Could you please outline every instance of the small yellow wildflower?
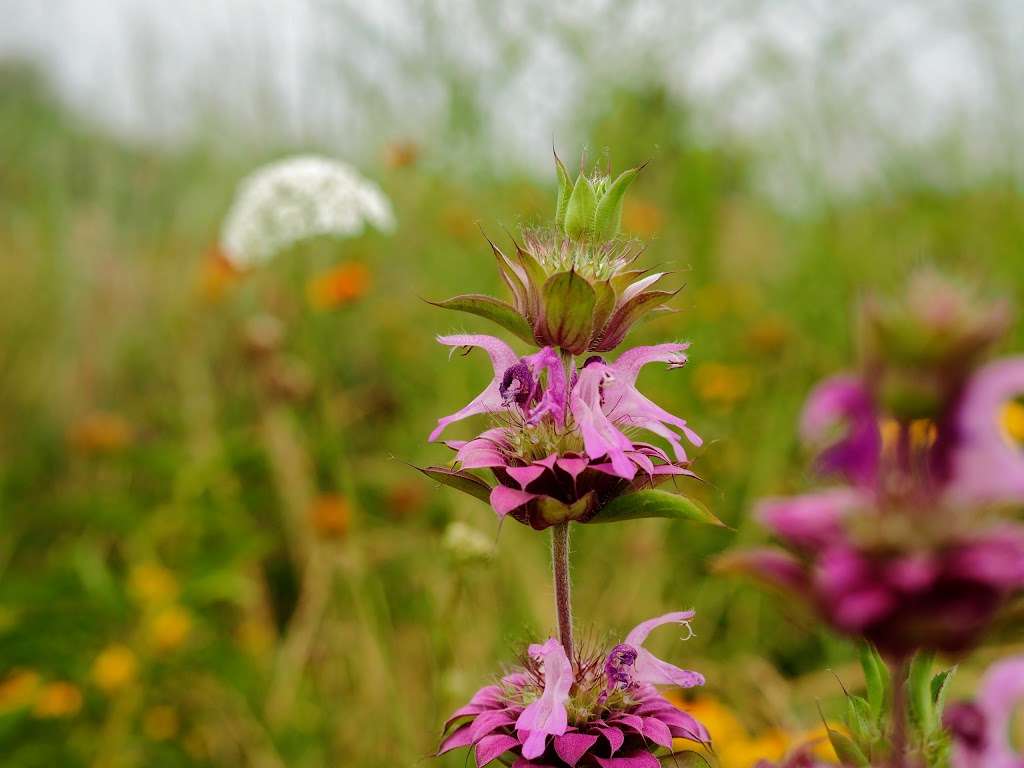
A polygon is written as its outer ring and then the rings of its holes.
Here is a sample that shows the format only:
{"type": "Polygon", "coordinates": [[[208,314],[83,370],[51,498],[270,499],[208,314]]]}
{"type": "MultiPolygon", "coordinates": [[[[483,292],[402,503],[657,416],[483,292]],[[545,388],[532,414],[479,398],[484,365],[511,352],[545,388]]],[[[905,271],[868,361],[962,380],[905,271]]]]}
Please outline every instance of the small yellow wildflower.
{"type": "Polygon", "coordinates": [[[78,713],[82,706],[83,700],[82,694],[79,688],[70,682],[58,681],[45,684],[36,697],[33,713],[37,718],[50,719],[69,717],[78,713]]]}
{"type": "Polygon", "coordinates": [[[752,388],[753,378],[750,369],[744,366],[722,364],[713,362],[700,364],[694,372],[694,385],[697,395],[706,402],[728,409],[748,396],[752,388]]]}
{"type": "Polygon", "coordinates": [[[1024,403],[1014,400],[1007,403],[1003,408],[1000,421],[1006,435],[1013,445],[1024,445],[1024,403]]]}
{"type": "Polygon", "coordinates": [[[161,565],[153,562],[147,562],[134,566],[129,573],[129,591],[134,599],[140,604],[146,606],[156,606],[171,602],[177,597],[179,589],[177,581],[172,573],[161,565]]]}
{"type": "Polygon", "coordinates": [[[96,658],[92,666],[92,677],[97,686],[106,693],[110,694],[130,684],[135,678],[138,668],[138,664],[135,654],[127,646],[120,644],[114,644],[104,649],[96,658]]]}
{"type": "Polygon", "coordinates": [[[161,651],[169,652],[179,649],[187,640],[192,628],[192,618],[190,613],[185,609],[179,606],[173,605],[160,610],[151,617],[148,623],[148,636],[154,647],[161,651]]]}
{"type": "Polygon", "coordinates": [[[147,738],[153,741],[165,741],[171,739],[179,732],[179,718],[175,709],[166,705],[158,705],[147,709],[143,715],[142,722],[143,732],[147,738]]]}
{"type": "Polygon", "coordinates": [[[33,670],[16,669],[9,673],[7,677],[0,682],[0,713],[16,710],[28,706],[32,701],[40,686],[40,676],[33,670]]]}

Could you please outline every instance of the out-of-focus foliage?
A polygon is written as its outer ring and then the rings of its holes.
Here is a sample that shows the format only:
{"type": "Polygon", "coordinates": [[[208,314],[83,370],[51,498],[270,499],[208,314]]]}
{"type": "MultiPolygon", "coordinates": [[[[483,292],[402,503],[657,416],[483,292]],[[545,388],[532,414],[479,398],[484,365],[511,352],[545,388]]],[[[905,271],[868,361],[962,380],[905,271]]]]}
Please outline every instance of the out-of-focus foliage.
{"type": "MultiPolygon", "coordinates": [[[[408,467],[445,459],[444,449],[424,442],[437,417],[474,396],[489,373],[482,358],[449,363],[434,333],[487,330],[486,322],[439,311],[423,301],[469,291],[504,295],[482,229],[500,243],[503,228],[547,221],[554,213],[555,187],[524,178],[447,178],[432,171],[432,148],[389,136],[376,167],[364,168],[392,199],[398,224],[395,235],[304,242],[250,275],[236,274],[213,247],[236,182],[256,165],[302,146],[252,156],[214,154],[199,146],[161,151],[119,144],[63,112],[28,73],[11,67],[0,72],[0,678],[0,754],[9,766],[411,766],[432,751],[442,717],[478,687],[517,642],[546,634],[552,625],[545,540],[518,525],[498,527],[488,507],[429,482],[408,467]]],[[[646,260],[679,272],[687,286],[674,302],[680,312],[633,331],[632,340],[691,339],[691,363],[682,371],[645,373],[645,392],[688,420],[708,441],[696,457],[703,500],[734,532],[653,521],[577,530],[574,541],[575,605],[584,634],[620,630],[666,609],[696,607],[696,638],[672,648],[743,721],[747,735],[813,732],[818,715],[802,706],[823,696],[830,718],[846,711],[831,666],[852,690],[859,686],[854,650],[757,590],[707,574],[708,556],[761,535],[746,520],[754,497],[796,490],[805,480],[793,425],[811,383],[851,360],[851,304],[862,288],[891,285],[924,260],[985,280],[1021,303],[1024,195],[999,177],[957,193],[912,184],[800,215],[776,211],[752,192],[746,151],[691,137],[686,109],[657,88],[619,93],[588,130],[593,148],[613,147],[616,168],[650,162],[633,186],[621,218],[624,232],[652,240],[646,260]]]]}

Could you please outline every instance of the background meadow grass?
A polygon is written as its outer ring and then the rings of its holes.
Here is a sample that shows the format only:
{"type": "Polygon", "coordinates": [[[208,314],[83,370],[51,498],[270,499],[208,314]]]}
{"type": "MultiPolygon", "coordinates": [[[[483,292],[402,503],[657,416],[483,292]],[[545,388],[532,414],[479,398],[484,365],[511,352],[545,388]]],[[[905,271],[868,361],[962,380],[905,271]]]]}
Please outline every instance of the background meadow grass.
{"type": "MultiPolygon", "coordinates": [[[[9,65],[0,72],[0,522],[0,753],[10,766],[390,766],[427,764],[442,720],[530,639],[548,634],[553,623],[546,538],[510,522],[499,530],[490,509],[420,477],[409,465],[443,461],[446,449],[424,442],[437,417],[455,410],[482,388],[489,370],[483,356],[453,357],[431,340],[437,333],[491,329],[421,301],[469,291],[503,294],[482,230],[501,245],[519,225],[545,222],[554,209],[554,181],[509,171],[447,174],[432,143],[381,142],[377,158],[363,166],[394,201],[397,233],[303,243],[253,275],[232,277],[211,253],[238,178],[260,163],[315,144],[222,150],[200,141],[162,150],[117,139],[63,109],[31,71],[9,65]],[[493,558],[477,558],[444,543],[450,522],[465,521],[495,545],[493,558]],[[310,301],[308,282],[345,264],[336,297],[310,301]]],[[[795,434],[800,404],[814,381],[847,365],[854,354],[852,306],[865,289],[893,289],[917,264],[937,264],[1021,302],[1024,297],[1024,195],[1008,172],[953,187],[924,183],[912,164],[885,172],[886,185],[794,210],[758,194],[751,156],[744,146],[695,136],[686,107],[657,86],[618,90],[580,129],[589,148],[611,148],[615,168],[652,160],[632,190],[623,225],[631,235],[652,239],[645,263],[675,270],[678,313],[635,330],[631,343],[692,340],[691,363],[681,371],[647,370],[641,384],[653,399],[687,418],[708,442],[695,459],[705,483],[686,485],[736,530],[707,530],[659,521],[576,528],[573,542],[575,606],[582,633],[601,640],[668,609],[696,608],[695,638],[654,637],[656,651],[709,677],[708,691],[754,732],[813,730],[817,698],[831,717],[843,713],[833,669],[855,688],[852,649],[770,594],[708,573],[713,554],[764,538],[748,515],[757,497],[796,490],[810,482],[795,434]]],[[[1008,349],[1022,349],[1024,325],[1019,322],[1008,349]]],[[[437,764],[463,765],[459,754],[437,764]]]]}

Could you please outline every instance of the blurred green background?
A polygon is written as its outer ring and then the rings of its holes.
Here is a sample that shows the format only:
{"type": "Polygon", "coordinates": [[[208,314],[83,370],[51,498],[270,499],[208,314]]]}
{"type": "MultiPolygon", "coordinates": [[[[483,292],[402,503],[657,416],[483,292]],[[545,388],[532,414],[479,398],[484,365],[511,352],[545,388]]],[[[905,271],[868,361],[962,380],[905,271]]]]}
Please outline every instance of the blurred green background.
{"type": "MultiPolygon", "coordinates": [[[[12,60],[0,70],[0,751],[9,766],[406,766],[428,764],[441,722],[529,640],[552,631],[547,539],[510,521],[499,530],[488,507],[429,482],[408,466],[447,460],[445,448],[425,443],[437,417],[458,409],[482,388],[490,371],[482,355],[451,359],[431,338],[440,332],[493,330],[423,302],[462,292],[504,294],[480,228],[501,244],[521,224],[545,223],[554,209],[554,176],[540,176],[551,147],[538,144],[531,167],[460,162],[457,150],[488,140],[474,120],[482,105],[453,99],[445,128],[412,139],[384,121],[359,165],[391,198],[399,225],[395,234],[306,241],[250,275],[238,276],[217,259],[217,233],[239,178],[266,161],[322,147],[315,139],[228,145],[203,135],[169,145],[129,140],[66,108],[37,70],[12,60]],[[491,558],[452,540],[450,523],[460,520],[479,532],[491,558]],[[317,278],[335,287],[326,298],[308,287],[317,278]]],[[[668,609],[696,608],[695,638],[655,637],[656,651],[709,677],[708,696],[734,714],[750,733],[800,732],[815,727],[814,699],[837,715],[840,689],[829,668],[856,685],[851,649],[769,594],[708,574],[708,559],[730,546],[762,540],[748,513],[758,496],[795,490],[810,482],[795,435],[796,417],[812,382],[849,364],[853,354],[851,307],[867,288],[892,289],[917,264],[937,264],[1016,300],[1024,298],[1024,195],[1011,165],[976,168],[959,151],[970,136],[945,136],[917,152],[892,152],[875,171],[884,181],[841,193],[809,181],[798,204],[764,193],[763,146],[698,130],[700,110],[653,75],[607,89],[558,145],[565,159],[585,148],[619,168],[651,160],[628,198],[623,228],[651,242],[645,262],[676,271],[679,313],[638,328],[630,343],[692,340],[691,363],[681,371],[647,370],[640,384],[653,399],[688,419],[707,441],[695,463],[706,484],[690,488],[736,531],[706,530],[658,521],[577,528],[574,537],[575,607],[582,632],[603,640],[668,609]]],[[[501,147],[478,147],[476,156],[501,154],[501,147]]],[[[1020,323],[1008,348],[1022,349],[1020,323]]],[[[437,764],[462,765],[460,754],[437,764]]]]}

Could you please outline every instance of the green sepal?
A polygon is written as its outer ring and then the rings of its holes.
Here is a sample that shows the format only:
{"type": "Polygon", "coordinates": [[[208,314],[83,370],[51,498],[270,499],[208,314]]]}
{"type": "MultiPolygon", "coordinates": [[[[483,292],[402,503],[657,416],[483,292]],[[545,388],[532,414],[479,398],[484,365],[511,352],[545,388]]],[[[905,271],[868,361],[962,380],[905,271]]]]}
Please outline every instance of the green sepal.
{"type": "Polygon", "coordinates": [[[856,742],[863,744],[871,744],[878,736],[878,730],[871,711],[871,704],[863,697],[851,694],[847,696],[847,724],[856,742]]]}
{"type": "Polygon", "coordinates": [[[547,279],[547,273],[543,267],[532,254],[524,250],[516,242],[516,259],[525,274],[527,283],[526,287],[528,312],[530,321],[535,323],[541,312],[540,302],[543,286],[547,279]]]}
{"type": "Polygon", "coordinates": [[[597,339],[597,344],[593,346],[594,351],[605,352],[612,350],[621,343],[632,326],[650,311],[663,304],[676,295],[677,291],[645,291],[633,297],[624,304],[618,307],[607,323],[601,338],[597,339]]]}
{"type": "Polygon", "coordinates": [[[492,242],[488,239],[489,244],[496,259],[500,275],[513,294],[516,307],[523,311],[527,310],[529,293],[527,287],[506,255],[492,242]]]}
{"type": "Polygon", "coordinates": [[[593,236],[593,229],[597,203],[596,193],[590,180],[583,174],[579,174],[569,198],[564,220],[564,232],[573,240],[587,239],[593,236]]]}
{"type": "Polygon", "coordinates": [[[543,306],[542,310],[543,334],[551,343],[574,354],[585,352],[592,336],[594,311],[596,300],[595,291],[586,280],[573,271],[556,273],[546,281],[542,290],[543,306]]]}
{"type": "Polygon", "coordinates": [[[941,722],[945,706],[946,697],[948,693],[949,683],[958,668],[954,666],[938,673],[932,678],[930,686],[936,721],[941,722]]]}
{"type": "Polygon", "coordinates": [[[594,223],[594,236],[597,241],[604,241],[613,239],[618,233],[620,228],[623,203],[626,191],[641,171],[643,166],[623,171],[609,186],[597,204],[594,223]]]}
{"type": "Polygon", "coordinates": [[[564,231],[565,219],[569,201],[573,188],[573,184],[570,176],[565,166],[555,152],[554,156],[559,187],[556,208],[555,226],[558,231],[564,231]]]}
{"type": "Polygon", "coordinates": [[[864,643],[859,649],[860,661],[866,684],[866,691],[871,713],[876,723],[881,721],[887,711],[891,688],[888,670],[885,664],[873,646],[864,643]]]}
{"type": "Polygon", "coordinates": [[[536,502],[539,518],[547,525],[555,525],[561,523],[585,518],[592,507],[596,502],[596,496],[594,491],[590,491],[584,496],[578,499],[573,504],[566,504],[549,496],[541,496],[536,502]]]}
{"type": "Polygon", "coordinates": [[[499,325],[530,345],[537,344],[530,323],[513,306],[496,298],[481,294],[465,294],[440,302],[427,302],[441,308],[468,313],[487,319],[499,325]]]}
{"type": "Polygon", "coordinates": [[[931,672],[934,660],[934,653],[922,652],[915,654],[911,661],[908,676],[906,683],[907,687],[910,721],[918,730],[922,734],[928,734],[933,730],[934,722],[934,709],[931,688],[931,672]]]}
{"type": "Polygon", "coordinates": [[[826,726],[828,738],[836,754],[843,766],[855,766],[859,768],[870,768],[870,762],[858,745],[847,736],[826,726]]]}
{"type": "Polygon", "coordinates": [[[599,523],[610,523],[645,518],[661,518],[705,524],[717,527],[728,528],[723,522],[709,511],[705,506],[690,498],[665,491],[652,489],[635,492],[618,497],[604,507],[588,522],[599,523]]]}
{"type": "Polygon", "coordinates": [[[479,477],[465,470],[455,470],[432,466],[430,467],[415,467],[418,471],[436,481],[479,499],[489,505],[490,501],[491,487],[479,477]]]}
{"type": "Polygon", "coordinates": [[[595,336],[603,329],[614,310],[618,300],[618,295],[609,280],[594,282],[592,286],[595,292],[596,298],[593,314],[593,331],[595,336]]]}

